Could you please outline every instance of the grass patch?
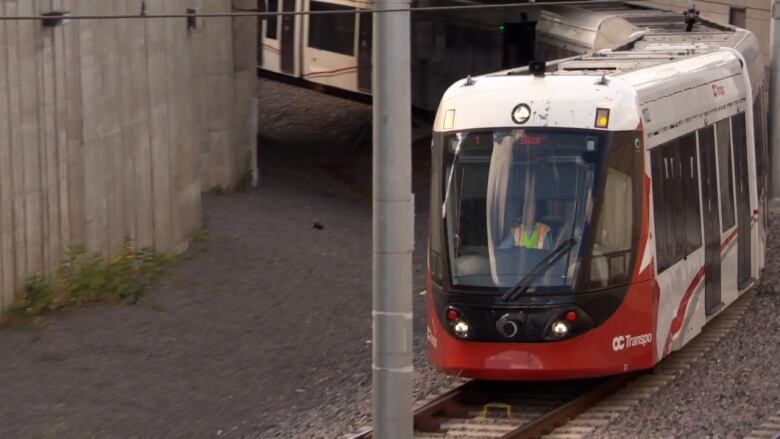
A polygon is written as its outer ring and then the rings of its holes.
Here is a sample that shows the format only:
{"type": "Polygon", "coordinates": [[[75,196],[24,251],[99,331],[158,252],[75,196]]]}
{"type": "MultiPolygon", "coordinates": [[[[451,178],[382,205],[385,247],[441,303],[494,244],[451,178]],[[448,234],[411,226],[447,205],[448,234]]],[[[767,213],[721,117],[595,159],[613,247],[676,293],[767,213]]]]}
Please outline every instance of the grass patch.
{"type": "Polygon", "coordinates": [[[84,245],[75,247],[69,250],[59,269],[50,277],[36,275],[28,279],[22,293],[18,295],[8,312],[7,316],[0,323],[23,323],[36,316],[62,309],[72,308],[89,302],[121,302],[134,303],[144,296],[155,279],[175,260],[173,256],[156,252],[149,248],[136,249],[130,240],[125,240],[123,251],[115,257],[107,259],[97,254],[89,254],[84,245]]]}
{"type": "Polygon", "coordinates": [[[205,227],[201,227],[193,232],[191,235],[190,243],[194,245],[195,244],[203,243],[207,240],[208,236],[208,231],[205,227]]]}
{"type": "Polygon", "coordinates": [[[243,193],[248,191],[252,186],[253,180],[252,171],[248,166],[242,173],[238,179],[235,185],[235,191],[239,193],[243,193]]]}
{"type": "Polygon", "coordinates": [[[215,195],[221,195],[229,193],[244,193],[252,189],[253,185],[253,174],[251,168],[247,166],[235,182],[236,183],[225,187],[220,184],[218,184],[210,188],[208,192],[215,195]]]}

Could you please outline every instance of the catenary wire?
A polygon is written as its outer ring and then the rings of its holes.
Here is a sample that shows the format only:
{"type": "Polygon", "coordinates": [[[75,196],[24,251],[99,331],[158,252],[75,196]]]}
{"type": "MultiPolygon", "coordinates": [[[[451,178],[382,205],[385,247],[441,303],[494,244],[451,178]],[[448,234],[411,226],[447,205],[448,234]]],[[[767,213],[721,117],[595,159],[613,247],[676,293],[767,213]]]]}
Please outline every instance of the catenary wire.
{"type": "MultiPolygon", "coordinates": [[[[60,16],[44,15],[10,16],[0,16],[0,21],[23,21],[61,19],[68,20],[104,20],[127,19],[156,19],[179,18],[230,18],[253,17],[323,15],[385,13],[450,11],[513,8],[552,6],[580,5],[585,4],[593,5],[618,3],[625,4],[627,0],[567,0],[565,1],[550,1],[528,2],[499,4],[432,6],[409,8],[365,9],[322,11],[255,12],[229,12],[207,13],[143,14],[93,15],[64,15],[60,16]]],[[[627,3],[640,3],[647,0],[638,0],[627,3]]]]}

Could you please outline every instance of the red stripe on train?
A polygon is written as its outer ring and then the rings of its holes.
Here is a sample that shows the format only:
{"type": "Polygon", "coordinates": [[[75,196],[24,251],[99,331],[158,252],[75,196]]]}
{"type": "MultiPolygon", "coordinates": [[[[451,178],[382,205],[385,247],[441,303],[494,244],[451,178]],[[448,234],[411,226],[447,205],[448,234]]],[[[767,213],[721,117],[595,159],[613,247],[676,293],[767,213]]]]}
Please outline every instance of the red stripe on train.
{"type": "Polygon", "coordinates": [[[274,53],[278,54],[282,53],[279,51],[281,50],[277,48],[266,44],[262,44],[262,47],[274,53]]]}
{"type": "Polygon", "coordinates": [[[328,75],[340,73],[346,73],[352,70],[356,70],[359,68],[355,66],[348,67],[326,71],[309,72],[303,75],[303,77],[312,77],[322,75],[328,75]]]}
{"type": "Polygon", "coordinates": [[[675,317],[671,325],[664,349],[664,356],[668,354],[671,347],[673,336],[677,334],[681,329],[686,313],[687,308],[694,291],[695,291],[705,275],[705,267],[701,267],[699,271],[688,287],[679,306],[675,317]]]}
{"type": "Polygon", "coordinates": [[[721,245],[721,252],[722,252],[727,248],[737,235],[739,229],[735,229],[724,241],[721,245]]]}

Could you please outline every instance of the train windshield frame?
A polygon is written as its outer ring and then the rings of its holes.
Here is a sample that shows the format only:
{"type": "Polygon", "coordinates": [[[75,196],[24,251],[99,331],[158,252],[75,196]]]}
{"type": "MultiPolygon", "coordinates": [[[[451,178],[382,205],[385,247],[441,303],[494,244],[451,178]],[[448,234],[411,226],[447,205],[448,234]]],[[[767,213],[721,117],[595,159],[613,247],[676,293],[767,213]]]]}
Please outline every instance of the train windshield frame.
{"type": "Polygon", "coordinates": [[[434,280],[460,290],[503,292],[524,284],[529,294],[559,292],[591,291],[629,283],[632,274],[638,240],[642,197],[642,168],[641,137],[638,131],[620,132],[550,128],[498,128],[435,134],[433,143],[431,265],[434,280]]]}

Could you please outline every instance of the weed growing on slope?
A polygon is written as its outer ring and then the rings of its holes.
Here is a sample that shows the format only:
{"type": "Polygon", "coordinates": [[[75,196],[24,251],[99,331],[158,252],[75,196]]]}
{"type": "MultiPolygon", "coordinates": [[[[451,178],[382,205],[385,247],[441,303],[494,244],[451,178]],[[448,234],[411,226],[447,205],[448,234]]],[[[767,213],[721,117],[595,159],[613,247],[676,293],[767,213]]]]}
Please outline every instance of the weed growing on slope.
{"type": "Polygon", "coordinates": [[[135,303],[147,292],[152,283],[174,260],[173,256],[156,252],[149,248],[136,249],[129,239],[125,241],[123,251],[115,257],[107,259],[97,254],[89,254],[83,245],[70,249],[58,270],[50,277],[35,275],[28,279],[22,293],[17,296],[4,321],[24,321],[34,316],[91,302],[124,302],[135,303]]]}
{"type": "Polygon", "coordinates": [[[253,180],[252,172],[251,168],[248,167],[247,166],[239,177],[235,185],[235,192],[242,193],[246,192],[252,188],[253,180]]]}
{"type": "Polygon", "coordinates": [[[208,237],[208,229],[202,227],[192,232],[190,239],[190,244],[198,244],[206,241],[208,237]]]}

